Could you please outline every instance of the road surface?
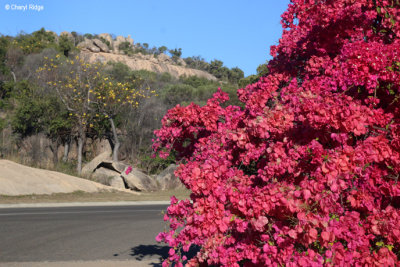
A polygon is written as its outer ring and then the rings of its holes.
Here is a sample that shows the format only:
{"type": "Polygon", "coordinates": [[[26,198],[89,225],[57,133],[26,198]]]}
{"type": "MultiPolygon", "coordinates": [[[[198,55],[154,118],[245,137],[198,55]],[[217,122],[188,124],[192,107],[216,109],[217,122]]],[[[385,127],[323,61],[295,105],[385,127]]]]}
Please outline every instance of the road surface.
{"type": "Polygon", "coordinates": [[[163,220],[162,211],[166,210],[167,205],[146,205],[136,206],[105,206],[81,207],[22,208],[0,209],[0,267],[7,262],[36,262],[95,261],[106,261],[110,260],[119,261],[133,260],[137,262],[152,263],[148,266],[158,266],[161,261],[168,253],[168,247],[163,244],[159,244],[154,240],[157,233],[164,230],[166,224],[163,220]]]}

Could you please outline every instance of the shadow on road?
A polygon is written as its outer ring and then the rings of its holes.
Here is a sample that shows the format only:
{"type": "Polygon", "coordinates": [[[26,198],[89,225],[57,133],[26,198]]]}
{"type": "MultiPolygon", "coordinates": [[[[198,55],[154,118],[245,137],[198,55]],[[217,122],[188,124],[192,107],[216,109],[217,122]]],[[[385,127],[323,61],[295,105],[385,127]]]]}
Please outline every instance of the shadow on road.
{"type": "Polygon", "coordinates": [[[140,245],[135,247],[131,248],[131,252],[130,255],[134,257],[135,257],[136,260],[141,261],[146,258],[149,258],[154,259],[154,263],[152,263],[152,266],[156,267],[161,266],[162,261],[168,257],[169,246],[151,245],[140,245]]]}
{"type": "MultiPolygon", "coordinates": [[[[130,256],[134,257],[137,261],[141,261],[147,258],[154,259],[154,263],[151,263],[152,266],[157,267],[161,266],[163,260],[167,258],[168,256],[169,248],[168,246],[152,245],[141,245],[131,248],[131,251],[130,256]]],[[[200,248],[196,246],[192,246],[189,250],[188,252],[183,253],[183,255],[187,256],[188,260],[189,259],[195,256],[200,249],[200,248]]]]}

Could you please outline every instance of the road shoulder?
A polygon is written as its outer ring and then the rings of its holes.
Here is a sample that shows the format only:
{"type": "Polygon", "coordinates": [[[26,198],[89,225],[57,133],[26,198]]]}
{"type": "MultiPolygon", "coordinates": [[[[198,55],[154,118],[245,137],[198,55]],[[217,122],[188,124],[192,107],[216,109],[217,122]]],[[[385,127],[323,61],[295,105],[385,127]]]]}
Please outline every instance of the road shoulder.
{"type": "Polygon", "coordinates": [[[158,266],[162,265],[154,262],[154,260],[136,260],[114,261],[100,260],[98,261],[72,261],[50,262],[1,262],[1,266],[6,267],[71,267],[69,266],[78,267],[107,267],[111,266],[116,267],[130,267],[134,266],[137,267],[158,266]]]}
{"type": "Polygon", "coordinates": [[[94,206],[126,206],[149,205],[166,205],[170,204],[170,201],[116,201],[112,202],[77,202],[55,203],[28,203],[6,204],[0,204],[0,208],[33,208],[38,207],[36,208],[58,207],[81,207],[85,206],[89,207],[94,206]]]}

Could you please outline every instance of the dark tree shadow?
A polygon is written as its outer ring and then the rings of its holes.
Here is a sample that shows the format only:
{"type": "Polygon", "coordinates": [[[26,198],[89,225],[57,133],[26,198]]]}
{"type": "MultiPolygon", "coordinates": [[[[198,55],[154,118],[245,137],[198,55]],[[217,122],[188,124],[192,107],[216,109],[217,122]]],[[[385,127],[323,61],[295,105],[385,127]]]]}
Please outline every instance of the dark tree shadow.
{"type": "Polygon", "coordinates": [[[132,248],[131,249],[130,257],[131,256],[135,257],[136,260],[141,261],[147,257],[150,257],[154,259],[154,261],[158,261],[158,263],[152,263],[152,266],[161,266],[162,261],[168,257],[169,246],[151,245],[140,245],[132,248]]]}
{"type": "MultiPolygon", "coordinates": [[[[164,259],[168,258],[168,253],[170,248],[168,246],[152,245],[140,245],[135,247],[131,248],[131,251],[130,256],[135,257],[136,260],[141,261],[148,257],[154,259],[154,263],[150,264],[155,267],[160,267],[164,259]]],[[[199,250],[199,247],[192,246],[189,250],[188,252],[182,253],[189,259],[190,259],[196,255],[199,250]]]]}

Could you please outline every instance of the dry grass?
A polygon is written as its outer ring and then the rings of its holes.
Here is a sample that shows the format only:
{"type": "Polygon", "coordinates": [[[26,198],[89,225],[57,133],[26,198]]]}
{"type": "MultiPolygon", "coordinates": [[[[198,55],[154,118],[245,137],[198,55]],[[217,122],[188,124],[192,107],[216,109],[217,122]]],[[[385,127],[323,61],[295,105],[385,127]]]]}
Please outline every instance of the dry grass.
{"type": "Polygon", "coordinates": [[[127,201],[155,201],[170,200],[170,196],[175,196],[179,199],[185,199],[189,197],[191,191],[184,189],[180,189],[176,190],[163,191],[151,192],[145,192],[138,194],[134,194],[115,191],[113,192],[85,193],[87,192],[78,191],[71,193],[57,193],[49,195],[32,195],[12,196],[8,196],[0,195],[0,204],[4,204],[35,203],[53,203],[76,202],[104,202],[127,201]]]}

